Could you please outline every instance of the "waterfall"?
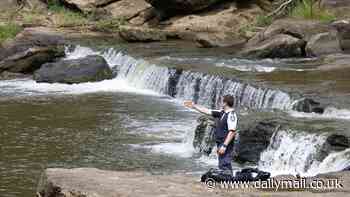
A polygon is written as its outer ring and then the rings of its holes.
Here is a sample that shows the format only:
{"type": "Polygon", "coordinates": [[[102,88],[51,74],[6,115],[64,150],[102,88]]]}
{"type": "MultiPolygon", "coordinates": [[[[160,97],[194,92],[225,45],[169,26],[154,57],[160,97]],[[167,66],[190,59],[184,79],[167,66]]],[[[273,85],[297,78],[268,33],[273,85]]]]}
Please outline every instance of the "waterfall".
{"type": "Polygon", "coordinates": [[[72,51],[67,50],[67,58],[70,59],[95,54],[99,54],[105,58],[108,63],[118,73],[117,78],[125,80],[131,85],[139,88],[152,90],[161,94],[171,96],[181,100],[188,99],[193,100],[197,103],[208,107],[215,108],[219,107],[223,95],[230,94],[235,97],[235,105],[255,109],[275,109],[288,110],[293,108],[294,100],[287,93],[273,89],[260,87],[238,81],[204,73],[189,71],[185,71],[178,69],[152,64],[142,59],[137,59],[128,55],[119,52],[112,48],[101,52],[96,52],[88,48],[78,46],[72,51]]]}
{"type": "MultiPolygon", "coordinates": [[[[223,77],[197,72],[172,68],[160,65],[156,65],[142,59],[138,59],[111,48],[107,50],[99,51],[95,51],[89,48],[77,46],[74,50],[67,50],[67,59],[72,59],[84,57],[88,55],[100,55],[104,57],[110,66],[117,74],[116,81],[122,81],[131,86],[140,89],[146,89],[181,100],[189,99],[194,101],[199,104],[216,109],[220,104],[223,95],[230,94],[235,97],[235,105],[255,109],[278,109],[291,111],[294,105],[300,101],[300,98],[292,98],[288,93],[275,89],[257,86],[233,79],[228,79],[223,77]]],[[[289,174],[314,175],[320,173],[341,170],[350,165],[350,148],[340,152],[332,152],[321,161],[318,161],[322,147],[326,142],[327,136],[320,134],[290,130],[279,130],[274,133],[267,149],[261,154],[258,166],[263,170],[269,171],[273,174],[289,174]]],[[[166,145],[166,149],[177,150],[185,149],[171,143],[166,145]]],[[[187,135],[185,141],[182,145],[186,147],[191,146],[192,136],[187,135]]],[[[306,116],[325,116],[312,113],[306,113],[292,112],[306,116]]],[[[163,145],[153,147],[157,150],[164,148],[163,145]]],[[[189,157],[193,152],[188,152],[189,157]]],[[[121,84],[115,83],[115,87],[121,84]]]]}
{"type": "Polygon", "coordinates": [[[283,174],[299,174],[305,176],[313,176],[317,174],[343,170],[350,165],[350,149],[338,152],[332,152],[325,157],[322,161],[318,161],[319,156],[322,154],[322,147],[326,142],[327,136],[323,134],[319,134],[309,133],[291,130],[279,130],[274,133],[268,147],[260,156],[260,160],[258,166],[259,168],[270,172],[274,175],[283,174]]]}

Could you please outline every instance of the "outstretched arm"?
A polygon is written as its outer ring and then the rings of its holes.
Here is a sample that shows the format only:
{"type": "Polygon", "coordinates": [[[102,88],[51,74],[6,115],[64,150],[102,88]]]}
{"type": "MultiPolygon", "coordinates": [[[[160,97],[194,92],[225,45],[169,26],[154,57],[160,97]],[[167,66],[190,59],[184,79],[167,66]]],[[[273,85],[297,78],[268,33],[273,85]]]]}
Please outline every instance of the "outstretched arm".
{"type": "Polygon", "coordinates": [[[184,104],[186,107],[194,109],[199,112],[203,113],[207,115],[211,115],[211,110],[205,107],[198,105],[194,104],[194,102],[192,101],[185,101],[184,104]]]}

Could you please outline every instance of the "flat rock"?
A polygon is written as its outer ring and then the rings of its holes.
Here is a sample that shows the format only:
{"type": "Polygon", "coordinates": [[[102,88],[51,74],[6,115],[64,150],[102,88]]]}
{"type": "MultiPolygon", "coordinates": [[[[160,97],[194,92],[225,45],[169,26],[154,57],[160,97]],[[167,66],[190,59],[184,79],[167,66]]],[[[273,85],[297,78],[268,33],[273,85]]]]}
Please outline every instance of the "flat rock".
{"type": "MultiPolygon", "coordinates": [[[[152,175],[142,172],[133,172],[105,171],[93,168],[85,168],[67,169],[51,168],[45,170],[38,186],[37,196],[42,197],[125,197],[132,197],[136,196],[149,197],[210,197],[215,196],[219,197],[230,196],[258,197],[263,196],[271,196],[275,197],[294,196],[315,197],[313,196],[326,197],[341,197],[349,195],[350,172],[348,171],[319,175],[317,178],[325,180],[325,179],[336,178],[342,181],[344,189],[332,190],[321,190],[293,191],[289,189],[283,191],[279,190],[276,193],[275,189],[256,189],[252,188],[246,189],[239,188],[235,189],[223,189],[216,185],[209,191],[207,185],[199,183],[199,177],[194,177],[190,175],[179,174],[173,175],[152,175]]],[[[286,180],[286,179],[297,180],[297,178],[292,176],[280,176],[279,179],[286,180]]]]}
{"type": "Polygon", "coordinates": [[[126,41],[131,42],[146,42],[159,41],[163,41],[167,39],[167,34],[165,31],[143,27],[123,26],[119,28],[121,29],[120,30],[119,33],[120,37],[126,41]]]}

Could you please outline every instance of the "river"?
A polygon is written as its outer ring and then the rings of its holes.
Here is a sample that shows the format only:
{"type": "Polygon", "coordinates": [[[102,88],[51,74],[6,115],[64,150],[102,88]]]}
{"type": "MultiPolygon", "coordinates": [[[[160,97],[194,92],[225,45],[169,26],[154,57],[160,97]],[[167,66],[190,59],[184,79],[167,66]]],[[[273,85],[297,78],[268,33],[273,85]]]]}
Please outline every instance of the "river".
{"type": "MultiPolygon", "coordinates": [[[[72,168],[77,167],[93,167],[114,170],[141,170],[156,174],[177,173],[188,173],[197,175],[216,164],[215,155],[205,157],[198,154],[192,146],[193,134],[199,114],[183,107],[180,103],[185,99],[191,99],[210,108],[220,105],[220,97],[225,94],[232,94],[238,99],[241,113],[246,115],[249,110],[267,111],[272,115],[277,110],[289,118],[315,120],[317,126],[334,127],[344,133],[348,133],[350,112],[347,108],[338,109],[337,103],[342,103],[341,107],[347,107],[346,94],[343,93],[331,101],[324,114],[320,114],[297,112],[293,110],[293,105],[303,97],[299,94],[291,93],[288,84],[280,84],[278,89],[275,84],[256,85],[262,82],[256,79],[253,84],[248,84],[252,76],[259,76],[264,79],[261,75],[277,72],[305,72],[294,63],[290,67],[288,62],[269,60],[256,61],[235,59],[229,56],[216,56],[211,52],[207,54],[201,51],[191,52],[185,51],[180,54],[176,51],[161,47],[147,49],[144,44],[133,48],[85,46],[67,47],[67,59],[73,59],[93,54],[102,55],[118,75],[113,79],[100,82],[71,85],[57,84],[39,84],[30,79],[19,79],[0,82],[0,110],[1,152],[0,169],[1,181],[0,188],[1,196],[7,197],[24,196],[33,196],[39,179],[44,169],[50,167],[72,168]],[[173,66],[187,68],[191,64],[191,71],[182,70],[180,74],[173,66]],[[227,79],[227,74],[239,76],[239,79],[227,79]]],[[[272,143],[262,156],[258,166],[276,174],[289,173],[313,174],[341,169],[350,165],[350,149],[330,154],[324,161],[314,163],[306,169],[305,167],[325,141],[324,133],[310,133],[306,130],[278,131],[275,135],[275,143],[284,144],[277,146],[272,143]]],[[[318,99],[325,99],[325,95],[316,95],[318,99]]],[[[241,168],[240,164],[234,164],[236,170],[241,168]]],[[[306,69],[314,69],[313,64],[306,69]]],[[[304,60],[308,63],[313,60],[304,60]]],[[[244,115],[249,118],[255,117],[244,115]]]]}

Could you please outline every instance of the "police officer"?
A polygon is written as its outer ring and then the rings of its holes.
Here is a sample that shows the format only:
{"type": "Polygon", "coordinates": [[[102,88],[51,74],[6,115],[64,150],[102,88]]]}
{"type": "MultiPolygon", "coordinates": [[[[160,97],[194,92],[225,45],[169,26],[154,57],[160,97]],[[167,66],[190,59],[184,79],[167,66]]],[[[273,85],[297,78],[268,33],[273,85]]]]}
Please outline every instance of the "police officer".
{"type": "Polygon", "coordinates": [[[226,173],[232,174],[232,166],[231,164],[234,141],[235,136],[238,122],[237,115],[233,108],[234,104],[234,99],[232,95],[227,95],[223,97],[223,102],[222,110],[211,110],[201,106],[195,104],[191,101],[185,101],[184,104],[185,106],[196,110],[202,113],[213,116],[213,117],[218,119],[216,127],[216,132],[215,132],[219,165],[219,169],[223,170],[226,173]]]}

